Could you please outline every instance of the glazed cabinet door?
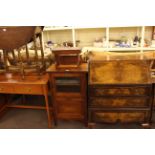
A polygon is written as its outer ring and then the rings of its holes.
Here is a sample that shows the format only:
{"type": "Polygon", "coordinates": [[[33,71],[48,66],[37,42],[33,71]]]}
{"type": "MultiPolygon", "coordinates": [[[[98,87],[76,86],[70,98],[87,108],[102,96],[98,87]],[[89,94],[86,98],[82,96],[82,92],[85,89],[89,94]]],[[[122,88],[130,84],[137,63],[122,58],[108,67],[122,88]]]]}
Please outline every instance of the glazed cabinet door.
{"type": "Polygon", "coordinates": [[[62,73],[62,74],[60,73],[56,74],[56,73],[52,75],[52,82],[53,86],[52,86],[54,90],[56,98],[57,97],[72,97],[70,96],[76,97],[78,98],[83,96],[83,92],[84,94],[86,90],[85,89],[86,86],[83,86],[83,84],[84,84],[86,80],[86,76],[84,74],[80,74],[74,73],[75,74],[67,73],[62,73]]]}
{"type": "Polygon", "coordinates": [[[86,97],[87,90],[86,75],[85,73],[68,73],[65,72],[61,73],[53,73],[50,78],[51,82],[52,93],[54,108],[55,114],[58,119],[80,120],[85,121],[87,116],[86,111],[87,100],[86,97]]]}

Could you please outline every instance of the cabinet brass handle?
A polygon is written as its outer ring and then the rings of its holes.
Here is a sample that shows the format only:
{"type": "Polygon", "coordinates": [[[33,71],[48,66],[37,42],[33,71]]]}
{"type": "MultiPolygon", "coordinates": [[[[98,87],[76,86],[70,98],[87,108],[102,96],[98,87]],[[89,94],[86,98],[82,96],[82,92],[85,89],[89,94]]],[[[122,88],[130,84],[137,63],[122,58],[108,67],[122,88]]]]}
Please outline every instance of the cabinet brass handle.
{"type": "Polygon", "coordinates": [[[136,88],[135,91],[137,94],[139,92],[136,88]]]}
{"type": "Polygon", "coordinates": [[[0,91],[3,91],[5,89],[2,87],[0,87],[0,91]]]}
{"type": "Polygon", "coordinates": [[[32,89],[30,88],[28,88],[28,92],[31,92],[32,89]]]}

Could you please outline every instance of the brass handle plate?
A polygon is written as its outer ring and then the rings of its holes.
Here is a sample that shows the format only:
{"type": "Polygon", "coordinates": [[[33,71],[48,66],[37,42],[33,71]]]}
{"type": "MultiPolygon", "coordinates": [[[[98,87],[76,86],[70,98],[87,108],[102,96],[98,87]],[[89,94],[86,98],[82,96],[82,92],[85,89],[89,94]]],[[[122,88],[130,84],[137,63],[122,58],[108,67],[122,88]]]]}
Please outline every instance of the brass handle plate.
{"type": "Polygon", "coordinates": [[[3,91],[5,89],[2,87],[0,87],[0,91],[3,91]]]}
{"type": "Polygon", "coordinates": [[[28,88],[28,92],[31,92],[32,89],[30,88],[28,88]]]}

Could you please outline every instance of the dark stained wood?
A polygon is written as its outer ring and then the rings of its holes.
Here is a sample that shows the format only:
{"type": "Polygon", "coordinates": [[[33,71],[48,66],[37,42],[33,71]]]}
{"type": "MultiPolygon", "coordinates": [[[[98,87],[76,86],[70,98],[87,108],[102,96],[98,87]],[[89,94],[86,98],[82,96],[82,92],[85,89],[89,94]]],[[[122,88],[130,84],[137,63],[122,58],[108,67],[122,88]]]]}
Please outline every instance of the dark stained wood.
{"type": "Polygon", "coordinates": [[[57,124],[57,120],[61,119],[74,120],[80,120],[87,124],[87,74],[88,68],[87,64],[82,64],[77,68],[70,68],[66,70],[62,69],[57,69],[55,64],[54,64],[46,71],[49,73],[51,90],[53,106],[54,106],[54,115],[56,120],[56,124],[57,124]]]}
{"type": "Polygon", "coordinates": [[[17,49],[18,48],[28,43],[32,38],[35,31],[35,26],[6,26],[8,27],[3,26],[1,27],[0,28],[0,49],[9,50],[17,49]]]}
{"type": "Polygon", "coordinates": [[[42,57],[42,64],[39,63],[38,56],[38,51],[36,43],[36,40],[37,38],[42,39],[41,35],[43,28],[42,26],[0,26],[0,49],[2,49],[4,54],[3,53],[4,57],[3,59],[4,61],[4,66],[5,72],[19,72],[21,75],[22,79],[24,79],[27,72],[30,72],[37,73],[37,75],[41,75],[46,69],[43,54],[43,42],[40,40],[40,45],[42,57]],[[35,54],[35,61],[33,62],[33,66],[29,58],[29,52],[27,46],[28,43],[33,41],[34,42],[35,54]],[[15,58],[14,50],[17,50],[18,52],[18,60],[14,59],[13,62],[8,64],[8,53],[11,52],[12,52],[13,58],[15,58]],[[23,62],[21,55],[21,49],[25,47],[26,48],[25,52],[27,57],[27,63],[23,62]]]}
{"type": "Polygon", "coordinates": [[[36,34],[36,35],[40,33],[43,29],[43,27],[41,26],[0,26],[0,49],[6,50],[9,51],[15,49],[17,49],[33,40],[33,38],[32,40],[34,34],[36,34]]]}

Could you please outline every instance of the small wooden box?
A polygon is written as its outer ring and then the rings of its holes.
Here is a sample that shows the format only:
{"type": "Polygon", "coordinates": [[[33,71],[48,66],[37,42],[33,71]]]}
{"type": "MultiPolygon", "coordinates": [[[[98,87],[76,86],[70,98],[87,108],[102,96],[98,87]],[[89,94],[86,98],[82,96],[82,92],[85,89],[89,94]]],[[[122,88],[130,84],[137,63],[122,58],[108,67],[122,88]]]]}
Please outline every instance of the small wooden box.
{"type": "Polygon", "coordinates": [[[81,63],[81,59],[80,52],[81,54],[81,49],[75,48],[58,48],[60,49],[56,49],[52,50],[55,56],[56,66],[56,68],[65,68],[63,69],[70,68],[78,68],[81,63]]]}

